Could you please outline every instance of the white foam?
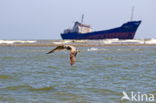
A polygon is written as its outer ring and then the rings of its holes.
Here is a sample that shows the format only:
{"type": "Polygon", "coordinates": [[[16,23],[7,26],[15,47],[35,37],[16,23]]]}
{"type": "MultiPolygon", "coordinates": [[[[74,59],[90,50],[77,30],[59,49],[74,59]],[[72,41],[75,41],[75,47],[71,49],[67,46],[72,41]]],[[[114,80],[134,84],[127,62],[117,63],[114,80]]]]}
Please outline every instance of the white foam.
{"type": "Polygon", "coordinates": [[[97,51],[99,49],[97,48],[92,48],[94,47],[87,49],[87,51],[97,51]]]}
{"type": "Polygon", "coordinates": [[[73,42],[72,40],[64,40],[63,43],[66,44],[73,42]]]}
{"type": "Polygon", "coordinates": [[[107,40],[102,40],[102,43],[107,44],[111,44],[115,42],[118,42],[120,40],[118,39],[105,39],[107,40]]]}
{"type": "Polygon", "coordinates": [[[89,41],[87,40],[73,40],[73,42],[79,43],[83,43],[89,41]]]}
{"type": "Polygon", "coordinates": [[[125,43],[130,44],[128,43],[139,44],[144,44],[144,40],[138,40],[140,39],[136,40],[135,39],[133,40],[122,40],[118,41],[121,43],[125,43]]]}
{"type": "Polygon", "coordinates": [[[57,44],[58,45],[63,44],[63,42],[53,42],[53,44],[57,44]]]}
{"type": "Polygon", "coordinates": [[[57,41],[52,43],[55,44],[61,45],[62,44],[63,45],[64,44],[77,43],[84,43],[88,41],[86,40],[60,40],[62,41],[57,41]]]}
{"type": "Polygon", "coordinates": [[[156,44],[156,39],[148,39],[150,40],[145,40],[145,44],[156,44]]]}
{"type": "Polygon", "coordinates": [[[132,39],[126,40],[112,39],[107,39],[102,41],[102,43],[107,44],[124,44],[122,43],[127,44],[156,44],[156,39],[152,38],[153,39],[144,39],[146,40],[140,39],[132,39]]]}
{"type": "Polygon", "coordinates": [[[105,39],[107,40],[102,40],[102,43],[107,44],[124,44],[122,43],[127,44],[144,44],[144,40],[135,39],[131,40],[126,40],[112,39],[105,39]]]}
{"type": "Polygon", "coordinates": [[[33,41],[23,40],[25,41],[21,40],[0,40],[0,44],[8,44],[21,43],[35,43],[37,41],[33,41]]]}
{"type": "Polygon", "coordinates": [[[57,41],[52,43],[55,44],[60,45],[67,44],[68,44],[74,41],[70,40],[61,40],[63,41],[57,41]]]}

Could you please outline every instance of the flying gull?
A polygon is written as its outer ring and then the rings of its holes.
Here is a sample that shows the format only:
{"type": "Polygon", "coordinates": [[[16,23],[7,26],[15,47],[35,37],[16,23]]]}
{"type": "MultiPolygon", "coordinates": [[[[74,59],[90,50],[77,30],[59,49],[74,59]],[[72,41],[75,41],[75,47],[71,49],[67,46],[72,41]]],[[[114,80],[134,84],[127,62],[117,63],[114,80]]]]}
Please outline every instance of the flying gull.
{"type": "Polygon", "coordinates": [[[80,53],[80,51],[76,49],[76,47],[69,45],[60,45],[62,46],[58,46],[52,50],[45,54],[49,54],[57,51],[63,50],[67,49],[65,50],[70,50],[70,64],[73,65],[76,61],[76,56],[79,51],[80,53]]]}

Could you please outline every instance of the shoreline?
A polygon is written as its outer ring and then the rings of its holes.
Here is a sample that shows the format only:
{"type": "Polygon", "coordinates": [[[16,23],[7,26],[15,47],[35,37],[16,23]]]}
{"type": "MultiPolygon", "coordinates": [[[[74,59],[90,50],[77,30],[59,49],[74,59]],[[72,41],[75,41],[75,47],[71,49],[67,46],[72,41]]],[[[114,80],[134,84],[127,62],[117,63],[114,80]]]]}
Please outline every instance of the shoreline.
{"type": "Polygon", "coordinates": [[[111,46],[109,47],[114,46],[156,46],[156,44],[0,44],[0,47],[52,47],[62,45],[72,45],[78,47],[106,47],[104,46],[108,47],[111,46]]]}

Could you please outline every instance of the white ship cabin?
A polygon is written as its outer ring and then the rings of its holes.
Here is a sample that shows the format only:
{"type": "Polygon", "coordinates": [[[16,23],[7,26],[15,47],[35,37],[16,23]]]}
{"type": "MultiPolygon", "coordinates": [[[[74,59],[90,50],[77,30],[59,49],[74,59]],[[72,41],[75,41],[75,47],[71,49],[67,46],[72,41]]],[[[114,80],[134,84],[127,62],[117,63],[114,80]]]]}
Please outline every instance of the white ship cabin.
{"type": "Polygon", "coordinates": [[[75,33],[73,32],[80,33],[87,33],[92,32],[92,30],[90,26],[91,25],[82,24],[78,22],[75,22],[73,29],[67,29],[63,32],[66,33],[75,33]]]}

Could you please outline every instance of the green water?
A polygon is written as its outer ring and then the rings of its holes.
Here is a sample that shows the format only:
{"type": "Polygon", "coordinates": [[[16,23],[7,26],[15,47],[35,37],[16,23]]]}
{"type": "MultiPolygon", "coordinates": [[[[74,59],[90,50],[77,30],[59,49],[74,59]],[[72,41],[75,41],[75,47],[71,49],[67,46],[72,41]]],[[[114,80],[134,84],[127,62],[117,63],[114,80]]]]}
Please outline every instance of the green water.
{"type": "MultiPolygon", "coordinates": [[[[69,52],[65,51],[55,53],[50,55],[44,54],[53,48],[51,47],[0,47],[0,103],[118,103],[122,102],[121,97],[123,96],[122,91],[126,91],[128,93],[132,91],[144,93],[151,93],[156,94],[156,47],[99,47],[95,49],[88,47],[81,47],[77,48],[82,51],[77,55],[77,61],[74,66],[70,66],[69,61],[69,52]]],[[[125,103],[129,103],[127,100],[125,103]]]]}

